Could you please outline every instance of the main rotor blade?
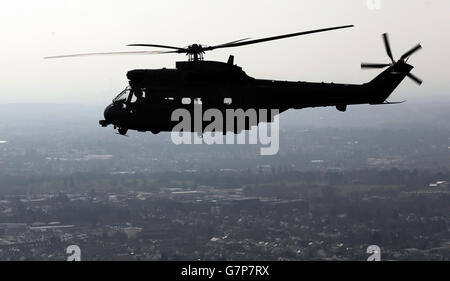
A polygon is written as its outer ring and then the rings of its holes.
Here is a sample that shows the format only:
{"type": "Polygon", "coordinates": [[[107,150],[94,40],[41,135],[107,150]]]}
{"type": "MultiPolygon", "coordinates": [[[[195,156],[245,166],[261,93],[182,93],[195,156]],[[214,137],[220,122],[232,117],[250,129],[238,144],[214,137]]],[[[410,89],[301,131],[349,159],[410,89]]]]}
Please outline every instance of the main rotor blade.
{"type": "Polygon", "coordinates": [[[165,48],[179,50],[181,51],[182,49],[183,51],[187,49],[184,48],[171,46],[164,45],[150,44],[129,44],[126,46],[133,46],[148,47],[152,47],[165,48]]]}
{"type": "Polygon", "coordinates": [[[384,68],[392,65],[390,64],[374,63],[362,63],[361,66],[361,68],[384,68]]]}
{"type": "Polygon", "coordinates": [[[421,85],[423,82],[423,80],[417,77],[411,73],[408,73],[407,76],[419,85],[421,85]]]}
{"type": "Polygon", "coordinates": [[[207,47],[203,49],[205,51],[223,48],[235,47],[247,45],[260,43],[269,41],[282,39],[297,36],[309,34],[322,32],[352,27],[355,25],[345,25],[347,26],[342,26],[320,29],[307,31],[283,35],[264,38],[258,39],[242,42],[232,42],[228,44],[225,44],[207,47]]]}
{"type": "Polygon", "coordinates": [[[393,56],[390,45],[388,35],[389,34],[385,33],[383,35],[383,39],[386,51],[389,57],[393,63],[395,62],[393,56]]]}
{"type": "Polygon", "coordinates": [[[404,54],[402,56],[400,59],[400,60],[404,60],[406,59],[416,52],[422,48],[423,47],[419,44],[415,46],[415,47],[408,51],[404,54]]]}
{"type": "Polygon", "coordinates": [[[245,38],[237,40],[230,42],[225,43],[218,45],[215,46],[222,46],[231,44],[236,43],[250,39],[250,37],[246,38],[245,38]]]}
{"type": "Polygon", "coordinates": [[[95,56],[116,55],[140,55],[155,54],[176,53],[178,52],[176,51],[135,51],[131,52],[113,52],[97,53],[93,53],[73,54],[68,55],[52,56],[44,57],[44,59],[50,59],[63,58],[76,57],[91,56],[95,56]]]}

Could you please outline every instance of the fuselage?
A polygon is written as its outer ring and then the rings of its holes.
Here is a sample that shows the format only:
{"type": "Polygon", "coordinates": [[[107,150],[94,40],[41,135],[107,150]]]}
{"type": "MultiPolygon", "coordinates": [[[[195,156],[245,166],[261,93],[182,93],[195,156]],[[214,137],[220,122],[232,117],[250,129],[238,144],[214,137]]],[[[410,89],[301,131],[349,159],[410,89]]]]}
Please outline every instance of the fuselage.
{"type": "MultiPolygon", "coordinates": [[[[178,62],[175,69],[152,69],[133,70],[128,72],[129,88],[123,92],[105,110],[105,120],[99,121],[104,127],[110,124],[122,129],[122,133],[129,129],[141,131],[151,131],[155,133],[163,131],[172,131],[177,122],[172,120],[172,113],[178,109],[185,109],[193,113],[195,108],[200,108],[203,112],[209,109],[216,109],[222,112],[229,110],[255,110],[259,112],[259,109],[276,110],[280,113],[289,109],[299,109],[309,107],[334,106],[341,111],[345,111],[348,105],[361,104],[379,104],[384,102],[410,71],[413,67],[403,62],[394,64],[368,83],[358,84],[317,83],[297,81],[283,81],[256,79],[249,76],[238,66],[234,65],[231,56],[228,63],[208,61],[178,62]]],[[[258,122],[270,119],[258,117],[258,122]]]]}

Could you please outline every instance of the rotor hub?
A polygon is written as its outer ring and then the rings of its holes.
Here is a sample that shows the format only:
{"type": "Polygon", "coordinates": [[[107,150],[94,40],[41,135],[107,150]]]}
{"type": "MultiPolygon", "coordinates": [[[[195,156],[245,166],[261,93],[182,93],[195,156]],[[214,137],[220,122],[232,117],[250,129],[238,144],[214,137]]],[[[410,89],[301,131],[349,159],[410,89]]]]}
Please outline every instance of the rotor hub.
{"type": "Polygon", "coordinates": [[[203,54],[205,53],[204,48],[205,47],[200,44],[191,44],[193,45],[189,45],[186,49],[186,55],[188,55],[189,61],[197,61],[202,60],[204,59],[203,54]]]}

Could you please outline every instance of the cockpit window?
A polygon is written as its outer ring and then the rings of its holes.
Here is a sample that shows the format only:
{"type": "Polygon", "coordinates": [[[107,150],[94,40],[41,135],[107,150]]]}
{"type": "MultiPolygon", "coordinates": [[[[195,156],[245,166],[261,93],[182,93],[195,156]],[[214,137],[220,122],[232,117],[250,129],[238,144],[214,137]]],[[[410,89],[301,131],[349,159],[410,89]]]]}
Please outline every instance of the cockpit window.
{"type": "Polygon", "coordinates": [[[113,103],[134,103],[138,101],[142,102],[147,99],[148,99],[149,93],[148,95],[148,90],[144,88],[138,88],[132,89],[131,87],[127,87],[115,98],[113,99],[113,103]]]}
{"type": "Polygon", "coordinates": [[[147,97],[147,93],[145,88],[140,88],[138,89],[134,89],[133,94],[131,97],[131,101],[129,102],[134,103],[139,102],[143,102],[145,101],[147,97]]]}
{"type": "Polygon", "coordinates": [[[127,101],[131,88],[130,87],[126,87],[117,97],[113,99],[113,103],[118,102],[119,102],[123,103],[127,101]]]}

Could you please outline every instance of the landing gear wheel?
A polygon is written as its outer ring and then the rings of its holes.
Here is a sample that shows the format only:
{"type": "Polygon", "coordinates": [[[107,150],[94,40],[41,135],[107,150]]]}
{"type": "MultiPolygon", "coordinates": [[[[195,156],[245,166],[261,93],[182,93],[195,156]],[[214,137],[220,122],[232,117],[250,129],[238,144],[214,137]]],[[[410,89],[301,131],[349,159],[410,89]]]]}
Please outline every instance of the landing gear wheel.
{"type": "Polygon", "coordinates": [[[154,134],[159,134],[160,132],[160,130],[151,130],[151,133],[154,134]]]}
{"type": "Polygon", "coordinates": [[[128,130],[127,128],[119,128],[118,130],[119,134],[123,135],[127,135],[126,134],[128,130]]]}

